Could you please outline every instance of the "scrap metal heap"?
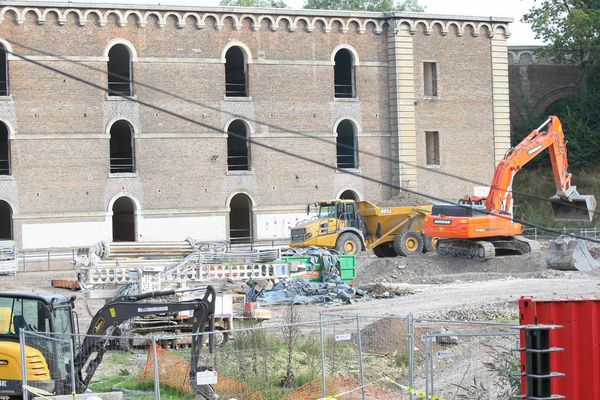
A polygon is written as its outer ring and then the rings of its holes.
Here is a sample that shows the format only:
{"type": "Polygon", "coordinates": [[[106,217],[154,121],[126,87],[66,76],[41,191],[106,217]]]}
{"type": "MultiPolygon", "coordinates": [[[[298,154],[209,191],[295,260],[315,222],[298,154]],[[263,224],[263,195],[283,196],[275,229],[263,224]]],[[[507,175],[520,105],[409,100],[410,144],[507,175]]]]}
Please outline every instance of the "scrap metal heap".
{"type": "MultiPolygon", "coordinates": [[[[181,242],[119,242],[113,243],[101,242],[89,247],[79,249],[74,262],[77,275],[85,299],[104,299],[108,300],[125,295],[135,295],[155,291],[192,288],[212,284],[218,288],[223,288],[229,283],[242,283],[249,280],[282,279],[290,276],[289,262],[275,262],[280,256],[280,249],[254,250],[248,251],[230,250],[224,242],[198,242],[189,238],[181,242]]],[[[190,327],[189,315],[177,314],[138,318],[120,327],[118,335],[178,334],[188,331],[190,327]]],[[[216,323],[218,328],[228,330],[233,328],[234,313],[232,303],[235,296],[221,295],[217,297],[216,323]]],[[[187,300],[184,295],[179,295],[177,300],[187,300]]],[[[136,341],[127,345],[137,345],[136,341]]]]}
{"type": "Polygon", "coordinates": [[[16,246],[14,241],[7,240],[9,241],[0,241],[0,274],[16,274],[18,268],[18,264],[16,246]]]}

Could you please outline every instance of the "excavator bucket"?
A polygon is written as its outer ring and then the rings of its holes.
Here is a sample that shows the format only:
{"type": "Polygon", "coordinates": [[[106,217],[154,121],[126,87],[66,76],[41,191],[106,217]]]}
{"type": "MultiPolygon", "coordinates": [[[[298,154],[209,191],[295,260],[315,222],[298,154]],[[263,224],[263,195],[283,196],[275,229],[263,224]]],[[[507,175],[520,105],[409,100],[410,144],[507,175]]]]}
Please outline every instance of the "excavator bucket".
{"type": "Polygon", "coordinates": [[[577,270],[586,272],[596,268],[600,265],[591,255],[584,240],[576,239],[570,237],[566,235],[562,235],[557,239],[549,241],[549,247],[544,259],[547,266],[552,269],[563,270],[577,270]]]}
{"type": "Polygon", "coordinates": [[[582,221],[591,222],[593,218],[596,207],[596,198],[592,195],[579,195],[574,188],[567,197],[560,197],[556,195],[550,198],[550,200],[555,220],[561,220],[582,221]]]}

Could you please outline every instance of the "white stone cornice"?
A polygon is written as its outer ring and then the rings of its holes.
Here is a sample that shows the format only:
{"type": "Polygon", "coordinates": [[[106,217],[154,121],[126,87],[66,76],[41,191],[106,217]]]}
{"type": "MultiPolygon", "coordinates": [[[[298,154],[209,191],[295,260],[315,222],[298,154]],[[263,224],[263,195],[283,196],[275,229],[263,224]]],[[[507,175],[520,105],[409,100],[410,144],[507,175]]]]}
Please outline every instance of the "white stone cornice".
{"type": "Polygon", "coordinates": [[[273,32],[277,31],[283,22],[288,32],[295,32],[302,20],[304,31],[311,32],[318,27],[325,32],[331,32],[338,27],[342,33],[355,32],[362,34],[372,29],[375,34],[381,34],[387,26],[393,26],[397,30],[402,23],[409,24],[411,33],[416,32],[417,25],[424,24],[426,34],[432,34],[435,28],[440,30],[442,35],[447,35],[450,26],[455,25],[459,35],[463,34],[465,26],[471,25],[473,35],[478,36],[481,29],[485,29],[489,37],[493,37],[496,33],[501,32],[508,38],[508,24],[513,19],[507,18],[455,16],[418,13],[386,13],[345,11],[305,10],[225,7],[190,7],[151,5],[97,4],[78,4],[66,2],[15,1],[0,8],[0,24],[4,21],[7,13],[12,13],[18,25],[23,25],[27,14],[33,14],[38,24],[45,24],[50,13],[55,14],[57,25],[65,25],[70,14],[74,15],[79,26],[88,25],[88,15],[96,15],[96,24],[102,27],[106,25],[109,16],[114,15],[119,26],[123,27],[127,25],[129,16],[133,15],[137,20],[137,25],[141,28],[146,26],[150,17],[156,17],[158,27],[165,27],[168,17],[176,18],[176,28],[184,28],[189,20],[194,20],[194,26],[198,29],[205,28],[207,19],[212,19],[215,29],[220,30],[225,26],[226,21],[230,20],[235,30],[241,31],[245,20],[250,21],[252,31],[259,31],[262,20],[268,20],[270,28],[273,32]]]}

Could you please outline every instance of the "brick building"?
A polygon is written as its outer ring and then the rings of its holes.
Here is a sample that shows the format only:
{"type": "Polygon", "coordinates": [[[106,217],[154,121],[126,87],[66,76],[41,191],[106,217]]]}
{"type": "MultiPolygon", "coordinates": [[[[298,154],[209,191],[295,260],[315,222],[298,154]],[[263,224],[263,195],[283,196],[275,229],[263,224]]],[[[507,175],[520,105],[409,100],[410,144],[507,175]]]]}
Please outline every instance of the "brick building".
{"type": "Polygon", "coordinates": [[[451,200],[473,191],[474,183],[438,174],[444,171],[486,184],[510,143],[506,38],[509,19],[402,13],[376,13],[331,11],[79,4],[17,1],[0,6],[0,42],[4,47],[0,60],[0,236],[14,238],[24,248],[59,247],[89,244],[99,240],[152,240],[267,238],[287,236],[289,226],[304,217],[305,203],[340,196],[379,201],[390,198],[397,192],[385,182],[451,200]]]}

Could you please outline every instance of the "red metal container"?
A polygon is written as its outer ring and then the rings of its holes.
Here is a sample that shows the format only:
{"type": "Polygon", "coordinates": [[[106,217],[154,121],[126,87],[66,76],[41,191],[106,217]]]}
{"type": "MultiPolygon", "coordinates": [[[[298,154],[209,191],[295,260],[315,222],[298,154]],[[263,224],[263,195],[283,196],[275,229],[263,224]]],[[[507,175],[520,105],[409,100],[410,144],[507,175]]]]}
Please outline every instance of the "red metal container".
{"type": "MultiPolygon", "coordinates": [[[[550,346],[565,349],[561,352],[553,352],[550,357],[552,372],[565,373],[565,377],[557,377],[552,379],[552,394],[565,396],[566,400],[600,400],[600,297],[588,299],[569,299],[535,300],[530,297],[522,297],[519,302],[520,318],[520,325],[542,324],[547,325],[559,325],[563,328],[553,329],[550,333],[550,346]]],[[[525,369],[525,358],[522,352],[521,366],[523,373],[525,369]]],[[[524,335],[522,331],[521,336],[521,348],[525,347],[524,335]]],[[[525,383],[523,379],[523,393],[526,393],[525,383]]]]}

